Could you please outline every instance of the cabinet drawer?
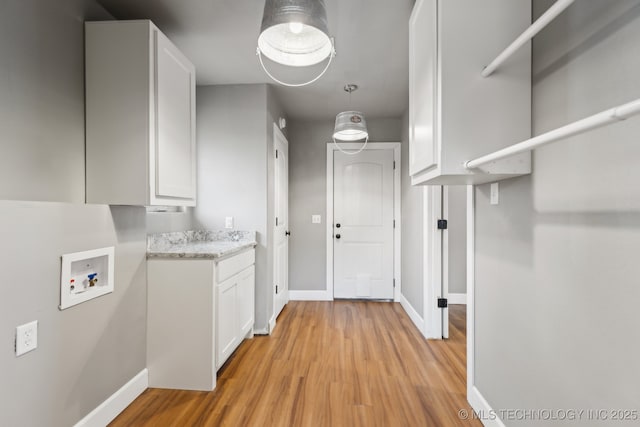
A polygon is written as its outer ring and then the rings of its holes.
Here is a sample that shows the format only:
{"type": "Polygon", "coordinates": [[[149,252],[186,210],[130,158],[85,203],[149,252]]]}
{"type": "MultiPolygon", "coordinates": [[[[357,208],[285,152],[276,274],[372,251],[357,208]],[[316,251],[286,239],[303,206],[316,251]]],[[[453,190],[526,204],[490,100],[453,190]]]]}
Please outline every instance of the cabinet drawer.
{"type": "Polygon", "coordinates": [[[255,252],[254,248],[218,262],[216,268],[216,282],[219,283],[229,278],[255,263],[255,252]]]}

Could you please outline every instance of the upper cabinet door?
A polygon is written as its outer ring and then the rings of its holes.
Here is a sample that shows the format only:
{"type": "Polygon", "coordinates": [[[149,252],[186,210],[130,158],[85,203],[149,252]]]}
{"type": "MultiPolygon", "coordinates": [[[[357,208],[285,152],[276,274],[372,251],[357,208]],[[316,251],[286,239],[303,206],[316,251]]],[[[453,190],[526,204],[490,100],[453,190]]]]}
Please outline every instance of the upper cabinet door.
{"type": "Polygon", "coordinates": [[[438,124],[435,118],[437,97],[437,0],[418,0],[415,6],[410,19],[410,119],[410,128],[409,132],[410,140],[410,174],[414,175],[436,165],[436,152],[437,148],[436,133],[438,124]]]}
{"type": "Polygon", "coordinates": [[[149,20],[90,22],[85,23],[86,69],[86,191],[88,203],[147,206],[196,206],[195,69],[188,59],[149,20]]]}
{"type": "Polygon", "coordinates": [[[156,30],[154,34],[156,51],[155,77],[156,115],[157,113],[155,142],[156,158],[156,180],[155,197],[165,197],[194,198],[196,173],[195,168],[196,143],[195,134],[195,71],[193,66],[162,33],[156,30]]]}

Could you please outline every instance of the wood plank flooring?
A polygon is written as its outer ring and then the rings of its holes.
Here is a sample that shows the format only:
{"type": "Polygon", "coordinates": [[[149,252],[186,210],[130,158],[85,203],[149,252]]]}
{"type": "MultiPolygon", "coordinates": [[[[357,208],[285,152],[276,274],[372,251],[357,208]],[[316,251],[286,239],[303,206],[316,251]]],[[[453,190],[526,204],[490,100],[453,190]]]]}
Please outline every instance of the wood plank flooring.
{"type": "Polygon", "coordinates": [[[477,421],[459,420],[458,411],[462,409],[471,410],[466,400],[465,306],[450,306],[450,339],[446,341],[425,341],[398,303],[336,301],[332,302],[290,302],[279,316],[274,333],[269,337],[256,337],[243,343],[218,374],[217,389],[210,393],[154,389],[147,390],[110,424],[114,427],[125,426],[243,426],[310,426],[314,427],[365,426],[435,426],[482,425],[477,421]]]}

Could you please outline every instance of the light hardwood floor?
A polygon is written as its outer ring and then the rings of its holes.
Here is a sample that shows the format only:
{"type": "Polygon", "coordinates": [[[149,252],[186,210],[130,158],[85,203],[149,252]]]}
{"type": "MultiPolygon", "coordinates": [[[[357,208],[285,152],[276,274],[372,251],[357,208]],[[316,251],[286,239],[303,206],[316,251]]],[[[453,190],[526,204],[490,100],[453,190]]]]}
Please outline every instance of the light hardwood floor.
{"type": "Polygon", "coordinates": [[[290,302],[282,312],[272,335],[245,341],[218,374],[217,389],[211,393],[153,389],[147,390],[114,421],[110,426],[243,426],[310,426],[314,427],[365,426],[435,426],[482,425],[477,421],[460,420],[457,413],[462,409],[470,410],[466,397],[465,306],[450,306],[450,339],[446,341],[425,341],[398,303],[336,301],[332,302],[290,302]]]}

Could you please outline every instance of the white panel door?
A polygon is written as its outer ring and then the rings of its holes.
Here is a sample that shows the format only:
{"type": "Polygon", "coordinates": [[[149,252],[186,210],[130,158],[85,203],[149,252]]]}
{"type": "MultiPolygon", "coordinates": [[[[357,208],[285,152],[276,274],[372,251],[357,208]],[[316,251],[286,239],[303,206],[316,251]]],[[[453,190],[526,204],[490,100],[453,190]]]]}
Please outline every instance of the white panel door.
{"type": "Polygon", "coordinates": [[[275,170],[275,178],[274,176],[275,187],[274,198],[276,218],[274,236],[275,243],[274,254],[274,319],[280,313],[288,301],[288,241],[289,233],[288,210],[288,144],[286,139],[280,130],[274,125],[275,170]]]}
{"type": "Polygon", "coordinates": [[[165,36],[156,31],[155,35],[156,49],[156,135],[156,196],[184,198],[195,198],[195,72],[193,67],[190,63],[165,36]]]}
{"type": "Polygon", "coordinates": [[[394,251],[394,173],[393,168],[394,154],[392,149],[387,150],[366,150],[357,155],[346,155],[338,151],[334,152],[334,298],[393,299],[394,295],[393,283],[394,251]]]}

